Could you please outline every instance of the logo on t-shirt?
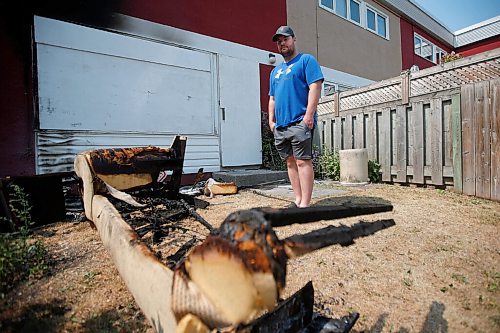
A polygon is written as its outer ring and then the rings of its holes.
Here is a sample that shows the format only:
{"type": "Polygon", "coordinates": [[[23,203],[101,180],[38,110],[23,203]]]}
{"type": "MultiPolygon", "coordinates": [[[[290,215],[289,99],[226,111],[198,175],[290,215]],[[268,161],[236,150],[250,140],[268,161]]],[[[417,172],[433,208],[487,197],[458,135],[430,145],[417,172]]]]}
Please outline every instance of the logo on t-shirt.
{"type": "Polygon", "coordinates": [[[287,75],[291,72],[291,68],[296,64],[291,64],[286,70],[284,73],[282,68],[280,68],[275,76],[276,79],[279,79],[282,74],[287,75]]]}

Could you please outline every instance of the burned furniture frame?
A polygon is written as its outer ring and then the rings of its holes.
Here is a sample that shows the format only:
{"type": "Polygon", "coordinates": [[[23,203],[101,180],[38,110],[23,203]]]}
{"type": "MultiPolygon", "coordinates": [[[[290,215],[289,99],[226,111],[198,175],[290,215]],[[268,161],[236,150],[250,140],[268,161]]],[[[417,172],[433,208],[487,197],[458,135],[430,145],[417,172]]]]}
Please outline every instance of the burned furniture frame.
{"type": "MultiPolygon", "coordinates": [[[[166,192],[170,198],[180,198],[178,192],[182,170],[186,138],[176,137],[170,149],[150,147],[142,148],[126,148],[85,152],[77,155],[75,159],[75,172],[81,178],[84,206],[86,217],[93,223],[121,276],[143,313],[157,332],[179,332],[179,325],[186,313],[194,314],[205,324],[211,320],[191,308],[204,304],[213,309],[210,299],[204,299],[179,285],[179,273],[184,274],[181,268],[189,254],[197,247],[193,241],[179,250],[170,264],[162,262],[140,238],[135,230],[124,219],[108,197],[116,189],[115,197],[122,198],[121,192],[145,186],[153,186],[166,192]],[[169,185],[157,184],[158,175],[165,170],[173,170],[169,185]]],[[[336,320],[325,318],[313,319],[314,290],[311,282],[287,299],[278,301],[275,307],[259,315],[224,328],[228,332],[296,332],[302,328],[314,333],[322,322],[339,329],[328,332],[348,332],[357,319],[357,313],[336,320]]],[[[343,218],[392,211],[392,204],[379,205],[320,207],[301,209],[283,209],[259,208],[231,213],[218,230],[205,221],[204,226],[209,232],[207,239],[232,234],[223,226],[234,222],[241,223],[244,227],[255,224],[257,230],[269,230],[272,234],[274,228],[291,224],[343,218]]],[[[330,227],[303,235],[296,235],[279,241],[286,249],[288,258],[296,257],[326,246],[337,244],[348,246],[357,238],[367,236],[394,225],[394,220],[381,220],[374,223],[361,222],[351,226],[330,227]]],[[[210,330],[221,326],[208,325],[210,330]]],[[[227,323],[227,318],[222,318],[220,322],[227,323]]],[[[221,316],[215,312],[215,316],[218,321],[221,316]]],[[[128,204],[135,205],[133,198],[128,204]]],[[[189,279],[183,281],[192,284],[189,279]]],[[[141,203],[136,207],[141,210],[141,203]]]]}

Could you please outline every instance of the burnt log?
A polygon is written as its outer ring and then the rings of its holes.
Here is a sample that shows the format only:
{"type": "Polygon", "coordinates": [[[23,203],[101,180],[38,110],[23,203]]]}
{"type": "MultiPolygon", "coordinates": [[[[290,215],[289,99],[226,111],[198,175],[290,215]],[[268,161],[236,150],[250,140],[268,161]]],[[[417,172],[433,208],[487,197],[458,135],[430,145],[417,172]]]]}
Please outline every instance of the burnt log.
{"type": "MultiPolygon", "coordinates": [[[[229,325],[248,324],[259,316],[276,308],[282,291],[286,283],[286,269],[288,260],[311,252],[318,249],[336,244],[347,246],[354,243],[354,239],[367,236],[396,224],[391,220],[382,220],[371,223],[361,222],[351,226],[333,226],[303,235],[296,235],[280,241],[272,227],[276,221],[281,225],[285,225],[283,217],[288,221],[297,221],[295,215],[289,210],[263,208],[239,211],[231,214],[224,221],[216,234],[209,236],[206,240],[191,251],[183,264],[177,267],[176,274],[181,275],[184,287],[191,283],[196,287],[196,293],[203,296],[211,311],[206,309],[183,307],[181,313],[174,308],[177,319],[190,312],[201,319],[211,328],[223,327],[229,325]]],[[[318,207],[319,214],[314,214],[315,207],[304,211],[298,210],[297,214],[309,222],[325,219],[388,211],[393,207],[389,205],[377,205],[357,210],[334,207],[318,207]]]]}

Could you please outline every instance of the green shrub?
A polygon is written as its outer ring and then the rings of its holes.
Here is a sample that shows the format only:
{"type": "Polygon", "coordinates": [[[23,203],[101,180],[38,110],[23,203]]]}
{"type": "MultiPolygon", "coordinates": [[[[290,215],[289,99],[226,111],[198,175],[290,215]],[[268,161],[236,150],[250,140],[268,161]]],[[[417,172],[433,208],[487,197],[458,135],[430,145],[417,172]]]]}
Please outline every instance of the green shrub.
{"type": "Polygon", "coordinates": [[[47,253],[43,243],[41,241],[33,239],[30,234],[29,227],[33,224],[30,213],[31,209],[29,203],[27,194],[18,185],[9,185],[10,192],[8,203],[12,214],[21,225],[18,232],[5,234],[0,235],[0,292],[4,292],[8,290],[20,281],[26,278],[36,278],[42,275],[48,270],[47,253]]]}
{"type": "Polygon", "coordinates": [[[368,173],[369,179],[372,183],[376,183],[381,181],[381,176],[380,172],[381,166],[376,160],[369,160],[368,163],[368,173]]]}
{"type": "Polygon", "coordinates": [[[340,176],[340,164],[339,155],[337,151],[333,151],[324,149],[323,153],[319,154],[316,150],[313,159],[313,163],[315,171],[315,177],[325,179],[339,180],[340,176]]]}
{"type": "Polygon", "coordinates": [[[274,141],[274,135],[270,129],[268,123],[268,114],[263,112],[261,114],[262,145],[262,155],[263,167],[267,169],[274,170],[286,170],[286,162],[282,160],[275,146],[274,141]]]}

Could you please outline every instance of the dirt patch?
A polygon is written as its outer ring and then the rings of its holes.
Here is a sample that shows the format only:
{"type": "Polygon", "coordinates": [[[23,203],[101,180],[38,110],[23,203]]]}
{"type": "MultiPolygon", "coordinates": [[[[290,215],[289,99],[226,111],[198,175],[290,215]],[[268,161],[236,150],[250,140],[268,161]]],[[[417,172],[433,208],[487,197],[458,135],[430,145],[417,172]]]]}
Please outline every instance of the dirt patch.
{"type": "MultiPolygon", "coordinates": [[[[329,205],[347,202],[391,202],[395,208],[393,212],[333,221],[326,221],[278,228],[277,233],[281,237],[334,225],[393,218],[396,226],[359,240],[350,247],[332,246],[289,262],[285,295],[289,295],[311,280],[315,289],[315,311],[334,317],[343,316],[353,311],[360,312],[360,318],[351,332],[500,332],[500,242],[498,237],[500,222],[500,204],[493,202],[434,189],[405,187],[390,185],[374,185],[346,188],[334,184],[329,186],[344,191],[339,195],[313,199],[314,205],[329,205]]],[[[0,331],[6,332],[153,332],[119,275],[97,234],[88,223],[61,222],[36,230],[37,235],[46,245],[54,264],[50,274],[38,280],[24,282],[2,297],[0,304],[0,331]]],[[[259,195],[252,190],[245,190],[235,195],[207,199],[212,205],[197,212],[215,226],[219,225],[229,213],[236,210],[262,206],[285,207],[287,200],[259,195]]]]}

